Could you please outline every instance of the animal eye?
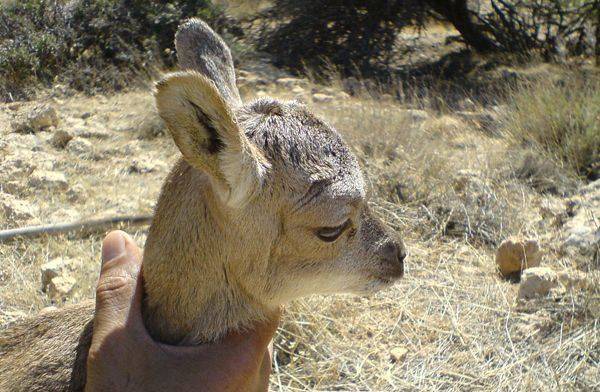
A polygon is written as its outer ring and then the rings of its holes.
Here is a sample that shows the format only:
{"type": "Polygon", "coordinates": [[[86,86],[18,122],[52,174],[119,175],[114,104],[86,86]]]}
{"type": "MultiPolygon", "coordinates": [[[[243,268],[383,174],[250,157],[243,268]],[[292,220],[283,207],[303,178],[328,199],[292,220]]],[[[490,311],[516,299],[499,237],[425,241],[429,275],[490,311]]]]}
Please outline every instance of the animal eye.
{"type": "Polygon", "coordinates": [[[350,226],[350,220],[346,220],[342,225],[335,227],[324,227],[317,230],[316,234],[319,239],[325,242],[333,242],[338,239],[341,234],[350,226]]]}

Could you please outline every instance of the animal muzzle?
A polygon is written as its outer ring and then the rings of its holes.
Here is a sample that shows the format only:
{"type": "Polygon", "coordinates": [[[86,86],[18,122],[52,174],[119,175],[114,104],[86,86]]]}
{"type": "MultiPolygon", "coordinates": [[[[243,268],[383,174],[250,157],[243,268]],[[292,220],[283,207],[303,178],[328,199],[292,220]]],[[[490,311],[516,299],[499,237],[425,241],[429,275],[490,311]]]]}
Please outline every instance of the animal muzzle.
{"type": "Polygon", "coordinates": [[[404,273],[404,262],[407,256],[406,248],[401,240],[389,240],[381,246],[380,254],[382,259],[383,274],[384,272],[385,277],[396,279],[402,277],[404,273]]]}

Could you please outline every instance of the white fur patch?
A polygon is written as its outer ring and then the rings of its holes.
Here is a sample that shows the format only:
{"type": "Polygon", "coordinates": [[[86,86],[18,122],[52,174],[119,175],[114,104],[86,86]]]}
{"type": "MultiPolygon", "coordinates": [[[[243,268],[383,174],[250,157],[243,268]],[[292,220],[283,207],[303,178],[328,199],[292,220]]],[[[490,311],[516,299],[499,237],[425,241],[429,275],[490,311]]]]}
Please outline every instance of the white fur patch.
{"type": "Polygon", "coordinates": [[[229,186],[229,192],[225,203],[232,208],[241,208],[259,191],[263,184],[270,166],[269,164],[254,153],[250,147],[241,151],[233,151],[226,149],[219,156],[221,170],[229,186]]]}

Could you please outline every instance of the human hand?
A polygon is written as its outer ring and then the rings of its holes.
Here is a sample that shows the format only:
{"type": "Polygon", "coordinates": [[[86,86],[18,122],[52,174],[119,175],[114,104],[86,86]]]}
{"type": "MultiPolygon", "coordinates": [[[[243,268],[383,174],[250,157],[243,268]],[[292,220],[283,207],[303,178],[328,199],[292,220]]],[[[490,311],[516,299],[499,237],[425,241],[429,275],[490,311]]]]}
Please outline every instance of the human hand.
{"type": "Polygon", "coordinates": [[[141,265],[141,251],[130,237],[124,232],[116,231],[110,233],[104,240],[102,250],[102,266],[96,293],[96,307],[92,340],[87,363],[87,379],[85,391],[89,392],[108,391],[248,391],[268,390],[271,359],[268,347],[279,321],[279,314],[274,315],[269,321],[243,333],[232,333],[223,338],[220,342],[191,347],[170,346],[156,342],[149,335],[143,323],[141,308],[143,287],[140,273],[141,265]]]}

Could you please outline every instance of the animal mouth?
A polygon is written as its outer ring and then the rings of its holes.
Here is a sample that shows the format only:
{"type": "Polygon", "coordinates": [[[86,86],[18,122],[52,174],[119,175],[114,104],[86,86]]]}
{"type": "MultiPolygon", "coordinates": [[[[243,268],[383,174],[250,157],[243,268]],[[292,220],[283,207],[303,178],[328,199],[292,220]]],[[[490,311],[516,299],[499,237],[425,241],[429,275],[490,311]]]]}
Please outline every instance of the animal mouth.
{"type": "Polygon", "coordinates": [[[375,280],[384,284],[389,285],[393,284],[401,278],[402,278],[403,274],[404,273],[398,273],[394,274],[388,274],[384,276],[380,275],[373,276],[374,280],[375,280]]]}

